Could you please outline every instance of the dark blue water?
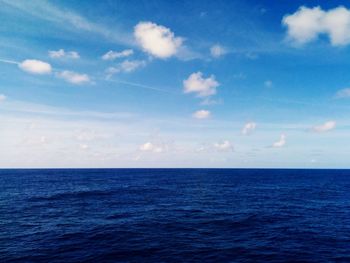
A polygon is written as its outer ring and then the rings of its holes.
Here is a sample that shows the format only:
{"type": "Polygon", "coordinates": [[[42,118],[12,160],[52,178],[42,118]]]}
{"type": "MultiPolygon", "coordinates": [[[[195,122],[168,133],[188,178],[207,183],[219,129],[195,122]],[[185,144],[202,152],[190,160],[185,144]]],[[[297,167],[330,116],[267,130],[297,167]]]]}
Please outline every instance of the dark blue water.
{"type": "Polygon", "coordinates": [[[102,169],[98,170],[0,170],[0,262],[289,262],[350,262],[350,171],[344,170],[235,170],[181,169],[102,169]]]}

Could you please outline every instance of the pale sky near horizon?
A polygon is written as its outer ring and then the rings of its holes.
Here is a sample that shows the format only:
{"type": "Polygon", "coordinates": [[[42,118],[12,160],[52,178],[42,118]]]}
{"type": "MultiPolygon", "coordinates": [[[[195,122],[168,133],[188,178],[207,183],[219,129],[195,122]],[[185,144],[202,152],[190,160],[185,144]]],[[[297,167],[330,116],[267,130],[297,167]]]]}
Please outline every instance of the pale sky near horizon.
{"type": "Polygon", "coordinates": [[[0,0],[0,168],[33,167],[234,167],[349,168],[350,130],[350,77],[348,66],[350,62],[350,4],[345,1],[259,1],[255,0],[211,1],[88,1],[0,0]]]}

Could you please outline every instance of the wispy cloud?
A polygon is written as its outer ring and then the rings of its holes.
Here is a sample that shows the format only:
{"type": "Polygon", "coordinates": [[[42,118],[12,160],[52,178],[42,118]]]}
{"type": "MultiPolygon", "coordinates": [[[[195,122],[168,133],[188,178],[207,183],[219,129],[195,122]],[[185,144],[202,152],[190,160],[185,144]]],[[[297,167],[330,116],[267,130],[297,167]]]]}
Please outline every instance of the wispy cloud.
{"type": "Polygon", "coordinates": [[[3,94],[0,94],[0,103],[4,101],[6,98],[7,97],[3,94]]]}
{"type": "Polygon", "coordinates": [[[211,114],[211,112],[207,110],[197,110],[199,111],[194,112],[192,116],[197,119],[206,119],[210,118],[211,114]]]}
{"type": "Polygon", "coordinates": [[[241,131],[242,134],[244,135],[248,135],[250,134],[256,129],[257,125],[255,122],[249,122],[245,124],[241,131]]]}
{"type": "Polygon", "coordinates": [[[234,150],[233,144],[230,141],[226,140],[221,142],[215,143],[214,144],[214,149],[220,152],[229,152],[234,150]]]}
{"type": "Polygon", "coordinates": [[[79,144],[79,148],[82,150],[88,150],[89,149],[89,145],[85,144],[79,144]]]}
{"type": "Polygon", "coordinates": [[[123,73],[129,73],[134,71],[138,69],[139,68],[143,67],[146,65],[146,61],[144,60],[124,60],[124,61],[113,67],[109,67],[107,70],[108,77],[109,77],[114,74],[122,72],[123,73]]]}
{"type": "Polygon", "coordinates": [[[116,119],[120,120],[134,118],[135,114],[128,112],[106,112],[83,110],[73,110],[68,108],[49,106],[50,105],[30,103],[23,101],[17,101],[8,99],[4,103],[0,104],[1,109],[7,112],[17,114],[21,114],[37,116],[45,116],[51,119],[55,117],[65,117],[87,119],[100,119],[102,120],[107,119],[116,120],[116,119]]]}
{"type": "Polygon", "coordinates": [[[222,45],[217,44],[213,45],[210,49],[210,53],[212,57],[217,58],[221,57],[228,53],[228,50],[224,47],[222,45]]]}
{"type": "Polygon", "coordinates": [[[285,134],[281,134],[279,140],[273,143],[272,146],[272,147],[277,148],[283,147],[286,143],[286,136],[285,134]]]}
{"type": "Polygon", "coordinates": [[[90,78],[87,74],[83,74],[71,71],[63,70],[65,71],[59,72],[57,74],[58,77],[63,79],[68,82],[73,84],[77,84],[77,85],[91,82],[90,78]]]}
{"type": "Polygon", "coordinates": [[[344,88],[346,89],[342,89],[336,92],[338,93],[335,94],[335,98],[346,98],[350,97],[350,88],[344,88]]]}
{"type": "Polygon", "coordinates": [[[267,80],[264,82],[264,86],[267,88],[269,88],[273,87],[273,82],[271,80],[267,80]]]}
{"type": "Polygon", "coordinates": [[[122,58],[130,56],[134,53],[132,49],[126,49],[124,50],[119,52],[113,51],[111,50],[104,54],[101,58],[104,60],[114,60],[118,58],[122,58]]]}
{"type": "Polygon", "coordinates": [[[54,23],[59,24],[61,28],[72,31],[73,30],[84,31],[93,33],[98,34],[111,41],[127,45],[134,45],[134,41],[131,35],[127,34],[127,33],[116,30],[116,26],[112,29],[102,25],[92,22],[83,16],[78,14],[71,10],[61,8],[55,5],[48,1],[40,0],[25,1],[15,0],[0,0],[4,3],[36,18],[39,19],[54,23]]]}
{"type": "Polygon", "coordinates": [[[331,120],[332,121],[328,121],[320,125],[317,125],[312,128],[312,131],[319,133],[325,132],[335,129],[336,125],[336,122],[331,120]]]}
{"type": "Polygon", "coordinates": [[[80,58],[80,56],[78,52],[74,51],[65,51],[64,49],[60,49],[56,51],[52,50],[47,52],[51,58],[65,58],[76,59],[80,58]]]}
{"type": "Polygon", "coordinates": [[[221,100],[216,100],[209,98],[211,97],[207,97],[203,99],[200,103],[200,105],[208,106],[212,105],[216,105],[221,104],[224,102],[220,99],[221,100]]]}
{"type": "Polygon", "coordinates": [[[139,150],[143,152],[144,152],[161,153],[165,151],[167,147],[163,145],[156,144],[149,142],[143,143],[145,144],[140,145],[139,150]]]}

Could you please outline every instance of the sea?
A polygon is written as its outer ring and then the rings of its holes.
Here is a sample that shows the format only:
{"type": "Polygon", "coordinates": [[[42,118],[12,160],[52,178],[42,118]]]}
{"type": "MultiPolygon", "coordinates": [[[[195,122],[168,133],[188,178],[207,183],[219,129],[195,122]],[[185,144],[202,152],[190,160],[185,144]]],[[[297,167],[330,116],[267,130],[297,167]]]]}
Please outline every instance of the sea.
{"type": "Polygon", "coordinates": [[[2,169],[0,173],[0,262],[190,262],[350,262],[350,170],[310,170],[288,169],[17,169],[2,169]]]}

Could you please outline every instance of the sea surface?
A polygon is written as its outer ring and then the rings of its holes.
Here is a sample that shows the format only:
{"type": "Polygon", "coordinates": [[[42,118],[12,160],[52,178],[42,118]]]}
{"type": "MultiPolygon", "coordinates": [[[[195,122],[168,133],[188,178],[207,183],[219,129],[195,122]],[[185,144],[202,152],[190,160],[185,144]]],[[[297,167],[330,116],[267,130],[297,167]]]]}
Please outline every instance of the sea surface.
{"type": "Polygon", "coordinates": [[[350,262],[350,170],[213,169],[57,169],[45,170],[0,170],[0,262],[279,262],[350,262]]]}

